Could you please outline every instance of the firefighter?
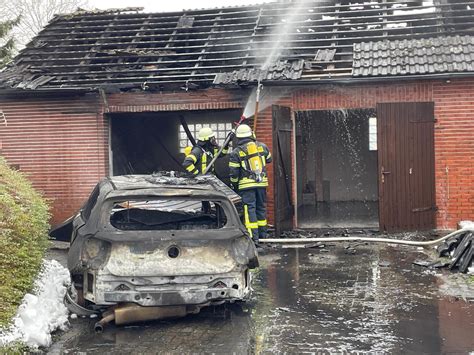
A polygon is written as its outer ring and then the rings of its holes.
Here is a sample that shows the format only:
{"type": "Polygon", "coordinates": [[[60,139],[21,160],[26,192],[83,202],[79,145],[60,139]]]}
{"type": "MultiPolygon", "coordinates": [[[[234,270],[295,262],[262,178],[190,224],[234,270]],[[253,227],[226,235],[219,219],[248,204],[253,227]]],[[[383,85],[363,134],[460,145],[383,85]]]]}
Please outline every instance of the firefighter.
{"type": "MultiPolygon", "coordinates": [[[[209,164],[220,148],[216,142],[215,133],[210,127],[202,127],[197,134],[197,143],[186,156],[182,164],[186,171],[194,175],[203,174],[209,164]]],[[[222,152],[221,157],[228,153],[228,147],[225,147],[222,152]]],[[[214,165],[208,172],[215,174],[214,165]]]]}
{"type": "Polygon", "coordinates": [[[237,147],[230,154],[229,169],[230,167],[230,179],[235,191],[237,191],[241,197],[244,205],[244,222],[246,227],[254,242],[258,244],[260,239],[266,238],[267,231],[266,208],[266,188],[268,185],[268,180],[265,166],[273,160],[268,148],[265,144],[257,141],[250,127],[245,124],[241,124],[236,131],[236,136],[238,140],[237,147]]]}

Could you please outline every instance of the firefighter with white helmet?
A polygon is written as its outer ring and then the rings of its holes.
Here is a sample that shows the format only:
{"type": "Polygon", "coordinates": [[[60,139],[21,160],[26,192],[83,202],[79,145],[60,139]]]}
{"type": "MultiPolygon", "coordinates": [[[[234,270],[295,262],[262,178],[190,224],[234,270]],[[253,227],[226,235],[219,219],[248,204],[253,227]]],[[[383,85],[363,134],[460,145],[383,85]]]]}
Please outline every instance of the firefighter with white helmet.
{"type": "Polygon", "coordinates": [[[266,188],[268,185],[268,179],[266,169],[266,165],[272,161],[272,156],[267,146],[263,143],[257,141],[251,128],[245,124],[240,124],[236,131],[236,136],[238,140],[237,147],[230,154],[229,169],[230,167],[230,179],[234,188],[242,198],[244,206],[244,219],[245,225],[255,243],[258,244],[259,240],[265,238],[267,231],[266,208],[266,188]]]}
{"type": "MultiPolygon", "coordinates": [[[[197,143],[186,156],[182,164],[186,171],[194,175],[203,174],[209,164],[219,149],[215,136],[215,132],[209,127],[203,127],[198,131],[197,138],[197,143]]],[[[222,156],[228,154],[228,147],[225,147],[222,152],[222,156]]],[[[212,173],[216,173],[213,165],[209,172],[212,173]]]]}

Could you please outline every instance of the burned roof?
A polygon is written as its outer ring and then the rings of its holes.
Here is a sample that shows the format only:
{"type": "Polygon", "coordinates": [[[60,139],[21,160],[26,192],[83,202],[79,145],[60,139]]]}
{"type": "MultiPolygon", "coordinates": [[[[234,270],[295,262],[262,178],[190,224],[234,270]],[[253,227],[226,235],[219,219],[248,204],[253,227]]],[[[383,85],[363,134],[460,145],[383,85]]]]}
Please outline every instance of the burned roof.
{"type": "Polygon", "coordinates": [[[270,80],[300,79],[304,68],[304,59],[297,59],[295,60],[279,60],[275,63],[273,63],[264,69],[258,68],[259,67],[248,69],[241,69],[230,72],[220,73],[216,74],[214,81],[214,84],[228,84],[259,81],[270,80]]]}
{"type": "Polygon", "coordinates": [[[307,1],[299,3],[284,1],[259,5],[193,10],[169,13],[143,13],[135,9],[90,12],[80,11],[72,14],[56,16],[27,46],[0,75],[3,87],[30,89],[81,89],[160,90],[180,87],[187,89],[211,86],[217,77],[216,84],[226,84],[232,81],[251,81],[263,75],[266,80],[311,80],[351,77],[353,70],[353,44],[364,43],[425,39],[457,35],[474,35],[474,7],[472,1],[435,0],[421,1],[417,0],[327,1],[307,1]],[[272,63],[264,65],[269,58],[273,58],[272,63]]]}
{"type": "Polygon", "coordinates": [[[474,72],[474,36],[443,36],[437,38],[389,41],[383,41],[364,43],[354,45],[354,70],[353,75],[362,77],[367,76],[390,76],[464,72],[474,72]]]}

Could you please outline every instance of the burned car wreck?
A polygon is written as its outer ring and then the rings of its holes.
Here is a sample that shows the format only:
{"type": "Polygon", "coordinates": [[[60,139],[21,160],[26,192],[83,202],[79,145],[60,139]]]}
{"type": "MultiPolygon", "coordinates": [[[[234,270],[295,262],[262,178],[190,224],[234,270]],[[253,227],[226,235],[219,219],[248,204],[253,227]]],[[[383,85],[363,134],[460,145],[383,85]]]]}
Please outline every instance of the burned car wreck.
{"type": "Polygon", "coordinates": [[[96,330],[101,331],[104,325],[113,320],[119,325],[140,321],[184,316],[190,313],[198,313],[202,307],[246,300],[250,295],[251,274],[249,270],[258,266],[257,251],[239,217],[237,208],[241,198],[214,176],[206,176],[190,179],[161,174],[119,176],[103,179],[95,188],[80,212],[62,225],[50,232],[51,237],[60,240],[71,238],[67,264],[71,274],[72,284],[65,297],[65,303],[71,311],[79,315],[102,314],[102,318],[96,325],[96,330]]]}

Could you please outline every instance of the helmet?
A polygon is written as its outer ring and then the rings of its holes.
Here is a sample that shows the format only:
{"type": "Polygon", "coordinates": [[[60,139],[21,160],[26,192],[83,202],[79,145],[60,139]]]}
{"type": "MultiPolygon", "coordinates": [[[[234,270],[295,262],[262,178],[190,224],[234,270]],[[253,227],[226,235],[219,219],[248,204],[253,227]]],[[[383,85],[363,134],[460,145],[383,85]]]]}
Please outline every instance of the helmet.
{"type": "Polygon", "coordinates": [[[213,137],[215,137],[215,132],[209,127],[204,127],[200,129],[197,135],[198,140],[201,141],[207,141],[211,139],[213,137]]]}
{"type": "Polygon", "coordinates": [[[247,125],[246,124],[242,124],[240,125],[239,125],[236,131],[236,136],[237,138],[241,138],[252,137],[253,135],[252,129],[247,125]]]}

